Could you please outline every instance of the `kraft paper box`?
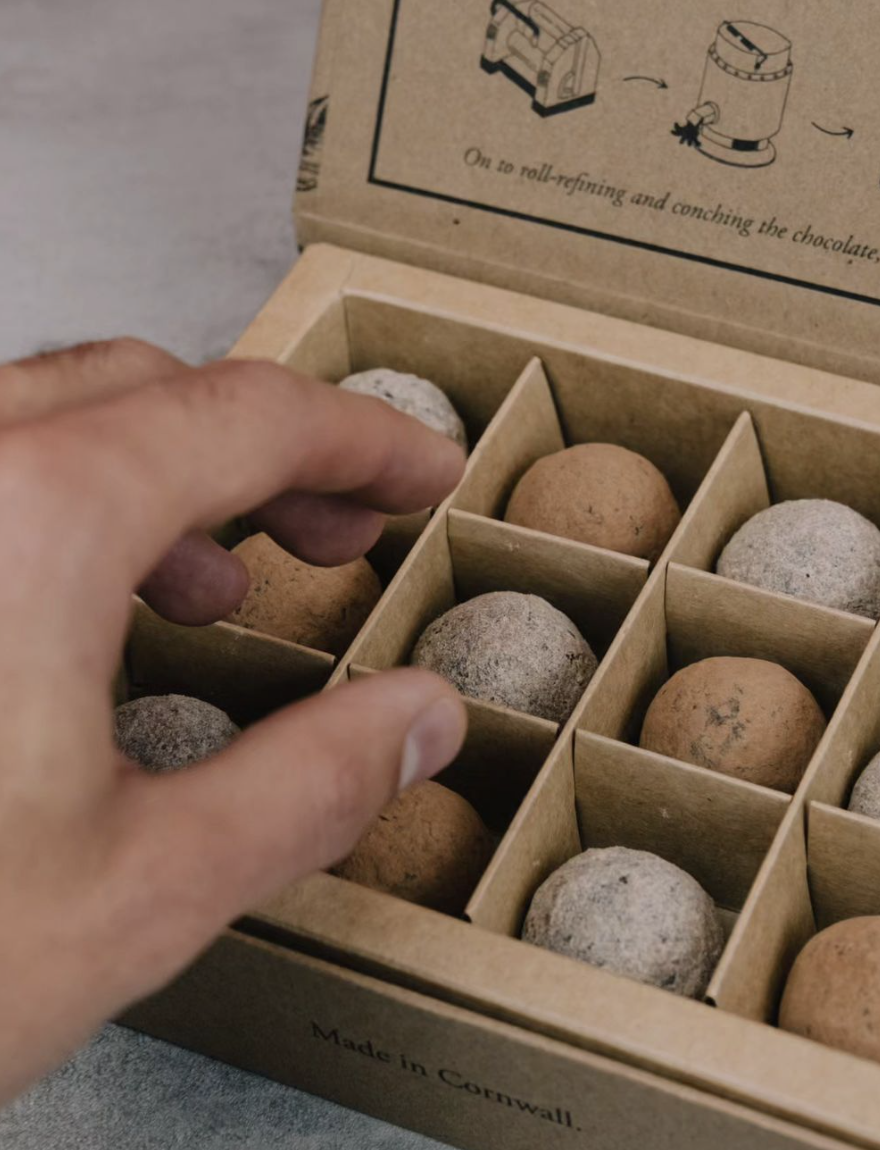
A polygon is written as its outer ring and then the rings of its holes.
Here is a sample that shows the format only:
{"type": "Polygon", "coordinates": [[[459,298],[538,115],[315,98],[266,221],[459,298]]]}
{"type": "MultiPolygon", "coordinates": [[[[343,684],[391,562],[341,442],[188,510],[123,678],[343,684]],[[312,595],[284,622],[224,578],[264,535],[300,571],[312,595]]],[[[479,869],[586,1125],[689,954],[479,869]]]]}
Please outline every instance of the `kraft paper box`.
{"type": "Polygon", "coordinates": [[[868,154],[877,115],[868,94],[870,41],[880,22],[868,6],[768,3],[748,19],[683,1],[664,13],[645,3],[331,0],[325,14],[301,172],[297,219],[310,248],[231,354],[264,357],[332,381],[377,365],[415,372],[439,383],[465,418],[472,450],[463,484],[433,516],[394,524],[373,557],[387,590],[342,660],[223,624],[194,632],[169,626],[138,605],[126,663],[130,694],[180,690],[218,703],[244,724],[311,692],[406,662],[421,629],[456,602],[496,589],[539,593],[573,618],[602,658],[599,670],[566,727],[470,701],[470,733],[460,760],[440,779],[474,803],[499,843],[460,920],[322,875],[292,886],[233,926],[177,983],[126,1016],[137,1028],[467,1148],[880,1148],[880,1067],[779,1031],[774,1022],[792,960],[818,928],[880,909],[880,826],[844,810],[855,775],[880,748],[880,638],[872,621],[729,582],[713,573],[720,549],[747,519],[772,503],[799,498],[838,499],[880,524],[880,375],[873,344],[875,177],[868,154]],[[652,851],[688,870],[714,897],[728,940],[704,1002],[690,1002],[526,945],[518,937],[529,900],[546,875],[584,848],[613,845],[652,851]],[[712,655],[756,656],[784,664],[814,692],[830,723],[797,794],[785,796],[639,750],[637,734],[649,700],[676,669],[712,655]],[[657,565],[504,524],[506,498],[532,462],[569,444],[612,441],[646,455],[667,475],[685,516],[657,565]]]}

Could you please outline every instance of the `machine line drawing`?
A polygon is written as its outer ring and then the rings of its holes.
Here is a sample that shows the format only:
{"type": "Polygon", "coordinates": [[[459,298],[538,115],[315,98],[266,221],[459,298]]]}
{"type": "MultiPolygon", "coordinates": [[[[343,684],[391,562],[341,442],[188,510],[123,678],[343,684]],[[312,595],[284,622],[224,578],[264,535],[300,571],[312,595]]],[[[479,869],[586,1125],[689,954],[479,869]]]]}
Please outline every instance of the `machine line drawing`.
{"type": "Polygon", "coordinates": [[[775,29],[747,21],[724,21],[709,51],[699,100],[683,124],[676,124],[673,131],[681,143],[695,148],[709,158],[731,166],[758,168],[771,165],[778,155],[773,140],[782,129],[793,71],[792,42],[775,29]]]}
{"type": "Polygon", "coordinates": [[[532,97],[532,109],[543,118],[590,105],[596,100],[601,57],[596,41],[584,28],[572,26],[541,0],[492,0],[491,13],[481,65],[488,74],[500,72],[532,97]]]}

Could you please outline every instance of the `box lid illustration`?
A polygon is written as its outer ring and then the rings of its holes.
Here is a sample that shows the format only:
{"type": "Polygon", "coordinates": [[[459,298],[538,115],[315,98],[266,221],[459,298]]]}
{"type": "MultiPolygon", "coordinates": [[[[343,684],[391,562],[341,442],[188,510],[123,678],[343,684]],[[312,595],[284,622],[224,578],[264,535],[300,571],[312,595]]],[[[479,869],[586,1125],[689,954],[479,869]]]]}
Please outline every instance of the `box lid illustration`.
{"type": "Polygon", "coordinates": [[[877,382],[880,372],[880,104],[873,95],[876,44],[880,43],[880,8],[863,0],[834,7],[816,0],[680,1],[664,8],[649,0],[431,0],[326,0],[296,204],[301,242],[326,241],[877,382]]]}

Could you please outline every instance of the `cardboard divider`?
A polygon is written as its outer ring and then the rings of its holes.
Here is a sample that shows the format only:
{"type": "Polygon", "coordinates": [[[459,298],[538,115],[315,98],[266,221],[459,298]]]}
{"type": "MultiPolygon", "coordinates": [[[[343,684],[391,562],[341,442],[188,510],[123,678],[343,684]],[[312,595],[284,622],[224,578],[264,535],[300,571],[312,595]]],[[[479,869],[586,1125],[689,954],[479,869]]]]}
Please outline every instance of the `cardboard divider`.
{"type": "Polygon", "coordinates": [[[790,797],[586,732],[578,732],[574,742],[575,795],[581,838],[585,847],[622,846],[655,853],[680,867],[700,882],[721,909],[737,914],[741,910],[790,804],[790,797]]]}
{"type": "Polygon", "coordinates": [[[457,595],[462,601],[499,589],[541,595],[573,620],[599,656],[604,654],[646,584],[649,567],[645,561],[452,509],[449,513],[448,530],[457,595]]]}
{"type": "Polygon", "coordinates": [[[466,915],[471,922],[493,933],[518,937],[521,925],[534,891],[551,873],[580,851],[580,837],[576,818],[574,792],[573,751],[571,739],[559,742],[519,809],[466,909],[466,915]]]}
{"type": "Polygon", "coordinates": [[[668,571],[658,570],[616,639],[576,715],[576,727],[637,745],[647,709],[666,680],[682,667],[710,657],[729,656],[759,658],[780,663],[810,688],[830,719],[864,653],[873,632],[871,621],[762,591],[703,572],[670,564],[668,571]]]}
{"type": "Polygon", "coordinates": [[[817,929],[821,930],[839,921],[855,917],[880,915],[880,822],[814,801],[810,806],[808,830],[808,876],[817,929]]]}
{"type": "Polygon", "coordinates": [[[657,569],[646,586],[635,607],[619,631],[580,705],[573,715],[570,726],[613,738],[637,743],[643,717],[654,696],[669,674],[666,640],[665,607],[667,570],[662,567],[657,569]]]}
{"type": "Polygon", "coordinates": [[[258,720],[278,709],[324,689],[336,663],[330,655],[224,623],[202,628],[186,628],[166,622],[136,599],[125,655],[128,698],[174,693],[194,696],[223,709],[241,726],[258,720]]]}
{"type": "Polygon", "coordinates": [[[870,620],[761,590],[713,575],[671,564],[668,571],[666,609],[670,662],[675,669],[712,656],[729,656],[765,659],[782,664],[811,690],[830,719],[862,657],[875,627],[870,620]]]}
{"type": "Polygon", "coordinates": [[[880,629],[875,629],[864,655],[818,750],[804,783],[806,800],[842,807],[848,803],[854,782],[880,749],[880,629]]]}
{"type": "Polygon", "coordinates": [[[638,365],[615,362],[585,354],[577,356],[560,350],[542,356],[557,405],[567,443],[603,442],[614,443],[646,456],[665,475],[683,512],[699,490],[742,411],[710,394],[691,393],[685,403],[655,374],[638,365]]]}
{"type": "Polygon", "coordinates": [[[797,798],[792,805],[762,865],[708,989],[707,998],[721,1010],[757,1021],[774,1023],[785,980],[795,958],[815,929],[808,887],[803,811],[797,798]]]}
{"type": "Polygon", "coordinates": [[[783,408],[769,408],[756,420],[773,503],[799,499],[827,499],[844,503],[880,526],[880,429],[842,418],[833,420],[799,411],[788,411],[783,408]]]}
{"type": "Polygon", "coordinates": [[[456,509],[488,517],[502,518],[514,486],[521,476],[539,459],[564,449],[565,443],[550,387],[541,360],[533,359],[528,365],[519,380],[502,405],[491,425],[471,456],[466,476],[453,498],[451,506],[456,509]]]}
{"type": "MultiPolygon", "coordinates": [[[[562,447],[561,432],[546,377],[539,359],[533,359],[515,382],[470,453],[464,478],[450,499],[450,506],[490,516],[502,509],[518,476],[539,457],[562,447]]],[[[430,521],[431,512],[423,512],[407,516],[390,517],[381,538],[368,557],[384,581],[388,584],[430,521]]]]}
{"type": "MultiPolygon", "coordinates": [[[[503,520],[509,498],[518,481],[537,460],[583,442],[612,442],[638,451],[650,458],[656,453],[668,460],[672,453],[664,443],[636,431],[636,424],[647,419],[645,404],[637,404],[634,410],[620,412],[614,392],[602,392],[600,402],[593,395],[589,409],[579,392],[565,391],[563,400],[558,398],[540,359],[532,362],[499,413],[491,443],[484,442],[480,456],[473,461],[470,475],[453,500],[452,507],[503,520]],[[571,429],[577,429],[578,435],[572,438],[571,429]]],[[[675,493],[689,522],[688,540],[696,526],[698,533],[686,555],[699,554],[700,537],[727,531],[732,521],[737,526],[769,502],[760,454],[750,417],[743,413],[734,426],[707,472],[703,471],[705,456],[689,467],[694,453],[688,450],[675,482],[675,493]],[[692,501],[702,493],[710,476],[715,499],[706,509],[704,497],[695,525],[692,501]]],[[[730,423],[727,412],[717,422],[716,439],[730,423]]],[[[659,439],[673,438],[678,427],[659,428],[659,439]]],[[[682,544],[681,527],[675,536],[682,544]]]]}
{"type": "Polygon", "coordinates": [[[358,664],[381,671],[405,663],[420,634],[431,621],[455,605],[456,600],[452,560],[448,540],[445,514],[435,517],[420,538],[390,584],[382,601],[350,648],[341,669],[348,665],[358,664]]]}
{"type": "Polygon", "coordinates": [[[681,565],[712,571],[724,545],[746,521],[769,506],[769,492],[760,447],[752,418],[748,412],[743,412],[734,426],[687,511],[666,553],[668,559],[681,565]]]}
{"type": "Polygon", "coordinates": [[[648,568],[645,562],[451,509],[437,516],[392,584],[382,604],[348,654],[347,664],[382,669],[406,663],[419,636],[429,624],[457,603],[493,591],[513,591],[541,596],[572,618],[601,657],[626,618],[646,581],[648,568]]]}
{"type": "Polygon", "coordinates": [[[573,742],[563,739],[517,816],[469,906],[471,920],[486,929],[518,937],[524,916],[537,887],[558,867],[586,849],[619,846],[654,853],[681,867],[695,878],[713,898],[726,931],[729,935],[789,806],[788,797],[663,758],[600,736],[578,731],[573,742]]]}
{"type": "MultiPolygon", "coordinates": [[[[548,757],[556,741],[559,726],[542,718],[511,712],[479,700],[464,698],[468,714],[468,732],[464,747],[453,764],[436,777],[436,781],[458,793],[473,805],[491,830],[500,835],[505,832],[548,757]]],[[[380,673],[373,669],[354,664],[348,672],[352,681],[380,673]]]]}
{"type": "Polygon", "coordinates": [[[475,449],[491,421],[532,357],[519,351],[511,354],[490,338],[473,341],[473,328],[461,323],[451,322],[399,299],[379,299],[350,293],[344,298],[351,374],[381,367],[414,374],[432,381],[445,392],[466,424],[471,451],[475,449]]]}
{"type": "Polygon", "coordinates": [[[282,365],[301,373],[330,382],[337,382],[352,373],[351,359],[344,301],[341,297],[333,300],[315,320],[291,352],[280,357],[282,365]]]}

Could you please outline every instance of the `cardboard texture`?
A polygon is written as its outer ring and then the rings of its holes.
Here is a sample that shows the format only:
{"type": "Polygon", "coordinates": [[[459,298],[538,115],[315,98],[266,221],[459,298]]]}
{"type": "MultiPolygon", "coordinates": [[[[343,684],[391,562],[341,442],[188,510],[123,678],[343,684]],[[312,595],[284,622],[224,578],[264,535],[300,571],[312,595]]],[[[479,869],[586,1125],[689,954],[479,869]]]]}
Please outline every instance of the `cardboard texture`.
{"type": "MultiPolygon", "coordinates": [[[[859,860],[872,846],[874,826],[858,838],[841,812],[820,825],[808,876],[806,825],[810,796],[840,802],[859,761],[876,748],[872,709],[878,642],[872,622],[731,583],[711,573],[717,554],[738,525],[771,500],[815,493],[840,498],[880,519],[876,503],[880,402],[870,386],[828,377],[794,403],[804,371],[719,348],[713,373],[694,379],[679,371],[695,345],[685,339],[573,313],[561,306],[522,298],[322,247],[310,251],[236,351],[339,377],[347,367],[393,362],[469,389],[489,380],[489,394],[466,415],[478,435],[462,487],[436,513],[394,575],[381,603],[333,675],[332,682],[404,662],[423,627],[462,596],[511,585],[561,598],[589,632],[591,619],[604,660],[574,717],[554,743],[554,725],[473,703],[471,741],[447,781],[475,802],[503,838],[461,922],[324,875],[291,887],[229,934],[179,985],[138,1009],[130,1020],[145,1028],[464,1145],[534,1145],[536,1136],[494,1115],[492,1127],[416,1080],[399,1100],[368,1076],[356,1089],[334,1055],[305,1066],[283,1024],[283,1010],[334,1009],[363,979],[372,980],[384,1033],[395,1035],[428,1012],[456,1044],[471,1032],[504,1036],[480,1050],[473,1079],[515,1091],[507,1069],[516,1063],[537,1098],[541,1084],[567,1081],[543,1044],[551,1043],[582,1084],[584,1055],[607,1060],[627,1102],[613,1120],[591,1106],[593,1125],[573,1134],[558,1126],[548,1136],[574,1146],[625,1145],[638,1093],[630,1076],[644,1074],[682,1103],[672,1141],[695,1137],[719,1106],[742,1109],[718,1146],[758,1145],[767,1123],[783,1123],[791,1145],[880,1145],[880,1068],[776,1031],[772,1024],[787,970],[815,927],[814,914],[844,914],[867,899],[848,895],[836,859],[859,860]],[[712,1010],[527,946],[515,936],[539,882],[586,843],[616,840],[662,852],[697,874],[723,908],[730,938],[708,992],[712,1010]],[[791,799],[642,752],[631,744],[652,694],[677,664],[720,652],[756,654],[782,661],[813,688],[833,719],[800,791],[791,799]],[[687,512],[658,567],[503,524],[499,519],[509,489],[534,457],[593,436],[643,450],[667,470],[687,512]],[[203,988],[220,961],[228,989],[221,1004],[203,988]],[[371,340],[380,328],[347,317],[385,314],[387,351],[371,340]],[[323,989],[316,999],[301,977],[318,963],[323,989]],[[844,769],[835,748],[858,744],[844,769]],[[834,412],[822,416],[813,406],[825,394],[834,412]],[[740,387],[743,359],[752,388],[740,387]],[[244,1012],[234,1028],[228,1010],[244,1012]]],[[[183,636],[146,629],[137,641],[140,663],[198,669],[183,636]]]]}
{"type": "Polygon", "coordinates": [[[234,926],[175,984],[127,1015],[138,1028],[473,1150],[526,1147],[880,1150],[880,1067],[779,1031],[775,1017],[790,965],[817,928],[851,915],[880,912],[880,825],[842,810],[857,774],[880,746],[880,633],[872,621],[733,583],[713,573],[719,552],[742,524],[774,501],[812,497],[841,500],[880,525],[880,390],[880,363],[871,333],[876,299],[871,139],[878,120],[868,93],[880,16],[863,3],[833,13],[816,0],[770,0],[756,24],[682,0],[661,14],[645,0],[603,6],[571,0],[327,1],[297,202],[300,236],[312,245],[232,351],[333,380],[379,365],[417,373],[441,385],[465,419],[472,448],[462,485],[434,512],[391,524],[373,558],[388,588],[341,661],[223,625],[187,633],[137,607],[128,657],[129,692],[183,690],[206,697],[246,723],[305,694],[404,663],[425,626],[461,599],[504,588],[543,595],[573,618],[602,657],[598,671],[565,727],[469,700],[470,736],[459,759],[440,780],[472,801],[499,843],[460,920],[322,874],[292,885],[234,926]],[[686,1001],[525,944],[517,937],[534,890],[562,863],[590,845],[650,849],[690,871],[714,897],[729,937],[703,1002],[686,1001]],[[676,668],[716,654],[764,657],[785,665],[815,693],[830,723],[796,794],[781,795],[638,749],[639,730],[650,700],[676,668]],[[656,566],[502,522],[512,487],[537,459],[579,442],[611,442],[645,454],[666,475],[685,514],[656,566]]]}
{"type": "Polygon", "coordinates": [[[297,200],[300,236],[479,280],[864,379],[879,376],[872,333],[878,256],[871,140],[878,129],[869,87],[880,17],[865,3],[830,13],[820,1],[769,0],[752,23],[692,0],[680,0],[658,21],[651,0],[626,0],[611,7],[571,0],[510,5],[468,0],[429,5],[413,0],[329,0],[313,90],[314,102],[326,110],[326,125],[309,150],[315,173],[297,200]]]}

